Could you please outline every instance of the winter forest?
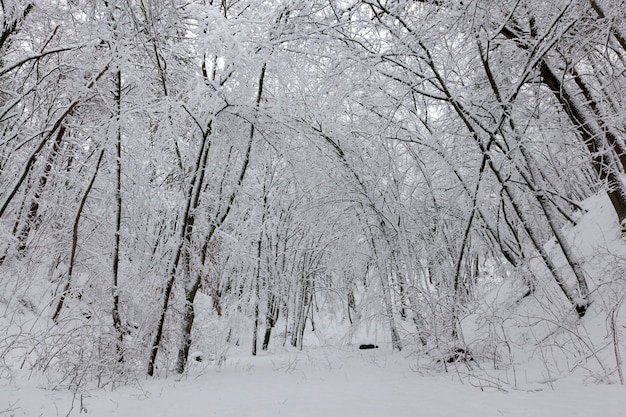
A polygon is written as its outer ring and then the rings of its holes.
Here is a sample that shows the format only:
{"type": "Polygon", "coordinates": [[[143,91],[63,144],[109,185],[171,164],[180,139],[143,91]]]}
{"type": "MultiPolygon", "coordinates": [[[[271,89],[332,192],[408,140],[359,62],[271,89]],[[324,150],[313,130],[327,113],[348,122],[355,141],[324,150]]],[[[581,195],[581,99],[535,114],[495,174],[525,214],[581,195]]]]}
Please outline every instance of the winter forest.
{"type": "MultiPolygon", "coordinates": [[[[175,377],[201,361],[222,367],[234,353],[259,357],[279,348],[300,351],[322,345],[357,352],[360,343],[375,343],[379,350],[409,358],[427,372],[445,372],[454,367],[472,375],[498,369],[507,375],[536,358],[550,376],[578,374],[595,383],[624,385],[626,345],[626,107],[626,2],[615,0],[0,0],[0,379],[11,380],[24,371],[47,387],[74,390],[84,386],[117,387],[135,379],[175,377]]],[[[501,377],[490,385],[517,385],[520,381],[501,377]]]]}

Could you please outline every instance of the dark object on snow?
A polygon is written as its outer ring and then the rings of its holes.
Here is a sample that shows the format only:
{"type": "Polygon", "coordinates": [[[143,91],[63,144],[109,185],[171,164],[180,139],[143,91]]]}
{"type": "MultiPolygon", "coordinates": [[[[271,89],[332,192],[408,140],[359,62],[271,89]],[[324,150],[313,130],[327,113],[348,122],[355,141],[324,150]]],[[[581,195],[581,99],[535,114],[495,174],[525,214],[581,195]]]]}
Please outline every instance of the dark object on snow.
{"type": "Polygon", "coordinates": [[[359,349],[363,350],[368,349],[373,349],[378,348],[378,345],[370,344],[361,344],[359,347],[359,349]]]}
{"type": "MultiPolygon", "coordinates": [[[[462,348],[455,348],[451,353],[442,359],[447,363],[452,363],[460,361],[465,362],[474,360],[471,355],[470,352],[462,348]]],[[[439,359],[438,362],[442,362],[439,359]]]]}

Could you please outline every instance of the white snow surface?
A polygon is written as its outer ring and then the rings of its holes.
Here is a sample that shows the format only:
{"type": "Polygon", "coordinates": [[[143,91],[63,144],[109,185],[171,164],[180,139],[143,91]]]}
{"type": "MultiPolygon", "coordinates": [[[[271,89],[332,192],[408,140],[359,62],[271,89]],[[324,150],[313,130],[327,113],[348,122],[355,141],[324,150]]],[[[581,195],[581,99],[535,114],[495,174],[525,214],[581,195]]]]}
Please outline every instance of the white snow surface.
{"type": "Polygon", "coordinates": [[[140,381],[112,390],[89,390],[77,393],[39,389],[14,382],[0,387],[0,413],[9,416],[127,416],[131,417],[216,416],[258,417],[262,416],[377,417],[497,416],[560,417],[613,417],[626,416],[626,387],[617,385],[584,384],[572,378],[515,389],[506,384],[469,377],[465,364],[451,365],[448,373],[416,370],[416,358],[380,349],[365,352],[324,348],[316,348],[303,351],[283,351],[279,353],[265,353],[261,356],[232,358],[220,367],[194,364],[186,376],[140,381]]]}

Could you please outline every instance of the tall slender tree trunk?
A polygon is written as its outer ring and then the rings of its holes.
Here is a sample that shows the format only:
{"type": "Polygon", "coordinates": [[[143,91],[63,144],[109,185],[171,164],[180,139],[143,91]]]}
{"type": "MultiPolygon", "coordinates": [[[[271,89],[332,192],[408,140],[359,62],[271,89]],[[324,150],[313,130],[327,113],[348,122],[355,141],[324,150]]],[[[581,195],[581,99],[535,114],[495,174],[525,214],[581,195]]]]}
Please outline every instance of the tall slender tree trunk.
{"type": "Polygon", "coordinates": [[[99,170],[104,154],[104,148],[98,158],[94,172],[82,197],[74,219],[72,234],[72,241],[71,246],[67,280],[63,290],[60,295],[54,312],[52,318],[55,323],[57,323],[66,298],[71,294],[73,282],[73,274],[78,246],[78,239],[79,225],[86,202],[91,191],[99,170]]]}
{"type": "Polygon", "coordinates": [[[298,290],[297,296],[293,299],[295,304],[293,310],[294,314],[291,332],[291,346],[302,349],[303,343],[304,332],[306,328],[306,322],[311,302],[310,279],[306,270],[308,263],[309,252],[306,253],[303,259],[300,272],[301,280],[298,290]]]}
{"type": "Polygon", "coordinates": [[[533,162],[524,145],[520,144],[520,151],[528,167],[530,178],[526,180],[528,184],[540,205],[547,221],[565,258],[573,272],[578,284],[578,296],[574,301],[574,306],[579,316],[583,317],[589,305],[588,294],[589,296],[589,290],[585,275],[579,262],[564,234],[561,227],[557,222],[557,217],[551,204],[546,195],[545,187],[541,174],[537,173],[533,162]]]}
{"type": "Polygon", "coordinates": [[[20,229],[17,235],[18,243],[17,252],[23,252],[26,248],[28,238],[32,230],[38,226],[39,222],[39,217],[40,201],[47,184],[54,164],[59,151],[61,147],[63,138],[66,132],[66,128],[63,124],[59,129],[55,139],[52,144],[52,148],[47,158],[42,175],[39,178],[26,218],[21,228],[19,228],[19,218],[16,222],[14,229],[16,231],[20,229]]]}
{"type": "MultiPolygon", "coordinates": [[[[208,151],[211,132],[212,121],[207,124],[207,129],[202,130],[202,139],[199,151],[197,156],[192,178],[186,193],[185,206],[182,217],[182,223],[174,258],[168,271],[168,278],[165,285],[159,317],[151,346],[147,369],[147,373],[150,377],[153,375],[160,346],[171,295],[176,279],[176,275],[179,269],[181,260],[189,242],[189,236],[193,229],[194,221],[194,216],[191,211],[194,208],[195,194],[201,188],[198,184],[200,174],[205,156],[208,151]]],[[[187,306],[185,311],[193,318],[193,305],[192,311],[188,313],[187,306]]]]}
{"type": "Polygon", "coordinates": [[[487,163],[487,159],[486,155],[483,155],[479,169],[476,184],[472,196],[472,206],[463,234],[460,247],[456,258],[453,283],[453,295],[454,299],[451,307],[452,309],[452,337],[456,339],[458,335],[459,320],[458,313],[460,301],[460,288],[461,274],[463,259],[465,255],[466,249],[469,244],[469,239],[472,228],[473,221],[476,216],[477,210],[477,203],[478,195],[483,176],[487,163]]]}
{"type": "Polygon", "coordinates": [[[379,271],[379,277],[381,281],[383,300],[386,316],[388,323],[391,335],[392,347],[395,350],[402,351],[402,345],[396,323],[393,311],[393,307],[390,288],[388,278],[384,272],[384,268],[383,271],[379,271]]]}
{"type": "MultiPolygon", "coordinates": [[[[193,312],[193,305],[197,292],[200,287],[202,280],[202,274],[196,273],[190,282],[185,287],[185,314],[183,319],[182,328],[181,345],[178,352],[176,367],[177,373],[183,373],[187,363],[191,342],[191,333],[195,316],[193,312]]],[[[212,225],[209,233],[205,240],[200,254],[201,258],[201,264],[205,263],[208,252],[210,248],[209,244],[216,230],[224,224],[234,204],[237,195],[243,183],[248,167],[253,143],[255,135],[255,125],[253,121],[250,125],[247,148],[244,155],[244,159],[240,169],[237,183],[230,195],[225,205],[224,211],[211,220],[212,225]]],[[[261,102],[264,84],[265,74],[267,65],[263,63],[259,79],[257,93],[255,101],[255,110],[259,108],[261,102]]],[[[200,194],[202,187],[204,172],[206,168],[206,154],[201,165],[201,176],[195,196],[193,207],[197,209],[199,202],[200,194]]],[[[186,236],[190,243],[193,220],[190,229],[186,236]]]]}
{"type": "Polygon", "coordinates": [[[252,351],[251,349],[252,356],[256,356],[257,352],[258,339],[259,319],[260,295],[261,267],[261,260],[264,229],[263,231],[266,216],[267,206],[267,201],[266,188],[264,184],[263,191],[263,208],[259,236],[257,242],[256,265],[255,269],[254,288],[253,301],[254,305],[253,310],[253,322],[252,345],[252,351]]]}
{"type": "Polygon", "coordinates": [[[113,303],[111,312],[114,327],[117,333],[117,344],[116,348],[119,362],[124,362],[123,344],[124,342],[124,333],[120,314],[119,279],[120,247],[122,211],[121,174],[122,169],[121,160],[122,156],[121,151],[122,131],[121,127],[122,123],[122,75],[119,69],[116,74],[116,91],[115,95],[117,123],[116,142],[115,147],[116,151],[115,158],[115,222],[114,245],[112,269],[112,293],[113,303]]]}

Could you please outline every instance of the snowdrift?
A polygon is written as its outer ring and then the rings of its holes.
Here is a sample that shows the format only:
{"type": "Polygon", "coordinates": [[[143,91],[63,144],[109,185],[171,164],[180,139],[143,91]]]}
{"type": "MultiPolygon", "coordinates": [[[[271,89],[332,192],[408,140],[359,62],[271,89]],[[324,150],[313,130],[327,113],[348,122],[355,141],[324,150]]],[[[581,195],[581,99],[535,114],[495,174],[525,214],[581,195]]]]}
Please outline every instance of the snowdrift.
{"type": "MultiPolygon", "coordinates": [[[[549,383],[568,375],[574,374],[595,382],[610,383],[624,383],[622,359],[625,353],[626,308],[623,303],[626,296],[626,242],[620,233],[616,217],[607,196],[601,195],[590,198],[583,203],[586,213],[581,213],[575,226],[566,228],[565,234],[584,272],[590,287],[590,307],[583,318],[578,317],[573,307],[563,295],[539,258],[529,259],[526,265],[487,294],[471,313],[462,321],[465,340],[477,360],[494,369],[505,370],[502,382],[513,386],[549,383]],[[527,290],[530,281],[532,292],[527,290]]],[[[573,276],[567,275],[569,266],[553,239],[545,245],[566,279],[566,285],[574,287],[576,282],[573,276]]]]}

